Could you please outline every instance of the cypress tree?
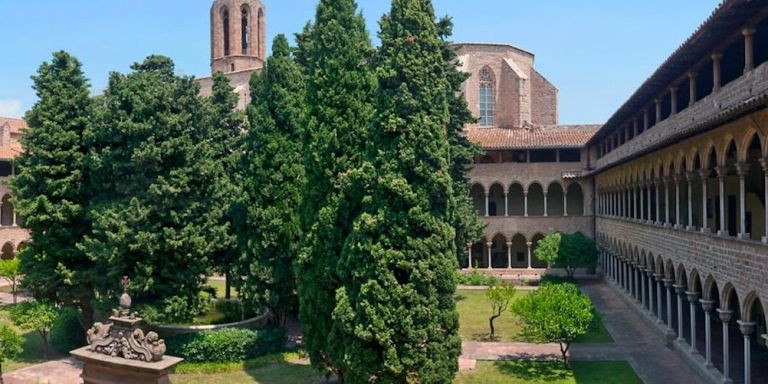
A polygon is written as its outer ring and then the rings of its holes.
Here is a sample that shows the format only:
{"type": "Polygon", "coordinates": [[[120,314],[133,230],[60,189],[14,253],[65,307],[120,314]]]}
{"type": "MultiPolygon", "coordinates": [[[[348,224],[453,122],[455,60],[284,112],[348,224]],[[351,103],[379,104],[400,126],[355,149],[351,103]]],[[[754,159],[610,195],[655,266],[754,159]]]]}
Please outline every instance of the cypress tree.
{"type": "Polygon", "coordinates": [[[461,351],[461,341],[458,335],[458,318],[453,297],[456,286],[455,232],[452,226],[455,207],[447,128],[451,120],[449,95],[451,90],[431,1],[425,0],[393,0],[391,11],[381,21],[380,65],[377,69],[379,88],[376,99],[376,114],[365,165],[351,175],[350,189],[362,184],[365,191],[362,198],[363,212],[354,222],[353,231],[346,240],[339,269],[343,286],[337,293],[334,314],[335,327],[342,330],[347,367],[345,380],[350,383],[389,382],[451,383],[458,368],[457,361],[461,351]]]}
{"type": "Polygon", "coordinates": [[[222,222],[228,229],[213,260],[214,268],[217,272],[225,276],[225,296],[228,300],[231,296],[232,270],[239,254],[234,225],[235,216],[237,212],[237,201],[242,195],[242,179],[240,163],[242,156],[244,132],[248,129],[244,113],[236,109],[238,101],[238,96],[231,87],[229,79],[220,71],[213,75],[212,95],[206,102],[209,109],[208,118],[205,126],[209,129],[208,140],[219,176],[212,180],[208,180],[208,187],[213,191],[211,204],[220,204],[225,215],[221,217],[222,222]]]}
{"type": "Polygon", "coordinates": [[[21,138],[24,151],[16,160],[17,175],[11,179],[10,185],[16,198],[17,213],[24,218],[23,226],[30,231],[30,243],[19,255],[21,271],[25,277],[24,284],[38,300],[51,300],[63,305],[81,307],[84,325],[89,326],[92,321],[91,301],[94,297],[94,277],[98,274],[93,264],[77,245],[90,230],[91,224],[86,214],[88,204],[87,179],[84,160],[87,150],[83,142],[83,133],[93,122],[93,103],[89,96],[89,86],[78,60],[64,51],[53,53],[53,60],[42,64],[33,80],[38,100],[26,116],[29,127],[21,138]]]}
{"type": "Polygon", "coordinates": [[[275,317],[275,322],[282,326],[287,311],[296,309],[297,303],[292,266],[299,249],[300,231],[298,210],[304,176],[302,160],[301,132],[304,113],[304,81],[300,68],[291,58],[289,45],[285,35],[278,35],[274,40],[271,57],[267,61],[263,72],[255,75],[252,84],[253,97],[248,112],[252,127],[247,135],[243,169],[245,174],[243,184],[247,201],[242,205],[245,209],[245,220],[238,231],[241,257],[238,263],[237,274],[245,277],[237,283],[241,298],[270,308],[275,317]]]}
{"type": "Polygon", "coordinates": [[[376,81],[370,62],[374,52],[362,17],[358,12],[355,0],[321,0],[318,6],[309,44],[308,88],[307,92],[308,122],[304,137],[304,162],[306,182],[302,195],[301,213],[302,249],[296,268],[301,320],[305,345],[313,364],[320,369],[331,369],[343,376],[343,357],[339,339],[330,332],[336,291],[340,284],[336,269],[343,242],[351,228],[351,221],[357,214],[357,206],[347,204],[340,197],[339,176],[360,166],[373,110],[372,102],[376,81]]]}
{"type": "Polygon", "coordinates": [[[127,75],[112,73],[103,101],[99,121],[87,134],[92,151],[89,157],[91,181],[95,192],[90,211],[94,231],[85,238],[82,248],[105,272],[97,280],[100,297],[113,298],[122,276],[130,276],[134,302],[145,306],[145,315],[151,319],[169,321],[187,320],[203,309],[199,293],[211,271],[211,258],[219,249],[228,229],[220,222],[223,214],[221,205],[211,203],[220,173],[213,155],[204,101],[198,96],[199,87],[192,78],[175,76],[172,60],[161,56],[151,56],[143,62],[132,65],[133,72],[127,75]]]}

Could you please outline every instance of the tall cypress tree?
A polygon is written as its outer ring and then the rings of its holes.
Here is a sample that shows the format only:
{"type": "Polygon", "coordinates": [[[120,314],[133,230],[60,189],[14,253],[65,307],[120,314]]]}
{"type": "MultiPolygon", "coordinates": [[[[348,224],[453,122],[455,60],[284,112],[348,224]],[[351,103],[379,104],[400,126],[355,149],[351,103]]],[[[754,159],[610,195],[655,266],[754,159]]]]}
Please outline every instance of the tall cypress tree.
{"type": "Polygon", "coordinates": [[[199,87],[192,78],[175,76],[172,60],[161,56],[151,56],[141,63],[135,63],[129,75],[112,74],[103,100],[99,123],[94,125],[88,135],[92,152],[89,157],[91,181],[95,192],[90,211],[93,221],[93,232],[85,238],[82,249],[105,271],[97,281],[102,297],[111,298],[119,287],[120,276],[130,276],[134,303],[150,305],[159,311],[158,318],[169,321],[187,320],[201,310],[199,292],[211,270],[211,256],[216,253],[228,230],[221,220],[223,213],[221,205],[211,203],[216,184],[200,184],[208,179],[216,181],[220,173],[212,152],[204,102],[198,95],[199,87]]]}
{"type": "Polygon", "coordinates": [[[393,0],[391,11],[381,22],[380,64],[377,69],[379,88],[376,100],[376,115],[365,166],[351,176],[350,188],[363,184],[363,213],[354,221],[354,230],[346,241],[339,270],[343,287],[337,291],[334,325],[342,330],[347,369],[345,379],[351,383],[386,382],[451,383],[455,374],[462,344],[458,335],[458,316],[453,298],[456,286],[455,275],[456,264],[453,222],[456,207],[451,174],[451,159],[447,128],[451,122],[449,81],[431,0],[393,0]]]}
{"type": "Polygon", "coordinates": [[[370,63],[374,52],[362,17],[357,11],[355,0],[321,0],[318,6],[309,45],[308,89],[307,93],[308,119],[307,129],[304,135],[304,162],[306,181],[301,203],[302,251],[296,266],[301,321],[305,344],[314,366],[323,369],[343,370],[341,351],[338,347],[337,338],[329,333],[336,292],[340,282],[335,270],[344,240],[351,229],[351,220],[357,215],[355,206],[346,204],[340,198],[339,175],[360,166],[373,109],[372,103],[376,82],[370,63]]]}
{"type": "Polygon", "coordinates": [[[292,266],[299,249],[300,227],[297,208],[300,202],[304,177],[301,136],[304,114],[304,81],[300,68],[291,58],[289,45],[285,35],[278,35],[274,40],[271,57],[267,61],[264,70],[252,80],[252,105],[247,109],[252,127],[247,135],[243,167],[244,173],[243,183],[246,197],[243,207],[246,211],[238,233],[241,254],[236,274],[246,277],[238,282],[238,289],[241,297],[258,305],[264,305],[271,309],[277,323],[283,325],[286,311],[296,309],[297,303],[292,266]]]}
{"type": "Polygon", "coordinates": [[[91,125],[93,117],[93,105],[89,95],[89,87],[79,61],[64,51],[53,53],[53,61],[42,64],[33,80],[38,100],[26,117],[29,126],[21,140],[24,150],[23,154],[16,159],[17,175],[11,179],[10,185],[16,198],[18,213],[25,218],[23,226],[29,230],[31,241],[20,255],[21,271],[25,276],[24,283],[37,299],[52,300],[60,304],[78,306],[82,309],[84,325],[88,326],[92,320],[91,301],[94,297],[94,276],[98,274],[89,258],[76,246],[90,230],[91,224],[87,217],[88,195],[86,185],[88,181],[84,161],[87,151],[83,143],[83,133],[91,125]]]}

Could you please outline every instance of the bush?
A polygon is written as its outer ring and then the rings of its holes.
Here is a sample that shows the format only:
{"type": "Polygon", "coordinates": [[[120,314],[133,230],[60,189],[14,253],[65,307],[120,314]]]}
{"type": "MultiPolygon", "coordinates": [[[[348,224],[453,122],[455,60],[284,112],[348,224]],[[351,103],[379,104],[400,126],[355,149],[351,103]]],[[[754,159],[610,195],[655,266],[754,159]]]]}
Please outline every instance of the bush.
{"type": "Polygon", "coordinates": [[[63,308],[60,312],[50,331],[51,344],[54,349],[60,353],[66,355],[72,350],[86,345],[85,331],[80,321],[81,315],[80,311],[73,308],[63,308]]]}
{"type": "Polygon", "coordinates": [[[577,285],[577,282],[575,278],[567,276],[562,276],[546,275],[541,277],[539,285],[542,286],[550,285],[567,284],[572,284],[577,285]]]}
{"type": "Polygon", "coordinates": [[[484,274],[476,269],[471,269],[467,274],[458,274],[458,283],[462,285],[475,286],[490,286],[495,285],[500,283],[501,281],[498,277],[484,274]]]}
{"type": "Polygon", "coordinates": [[[226,322],[239,322],[256,316],[252,305],[247,305],[240,300],[223,300],[215,302],[217,308],[223,315],[226,322]]]}
{"type": "Polygon", "coordinates": [[[239,329],[228,328],[214,331],[205,331],[200,333],[179,335],[168,341],[168,354],[183,357],[188,362],[239,362],[269,353],[280,351],[283,347],[286,339],[284,328],[268,328],[259,330],[239,329]]]}

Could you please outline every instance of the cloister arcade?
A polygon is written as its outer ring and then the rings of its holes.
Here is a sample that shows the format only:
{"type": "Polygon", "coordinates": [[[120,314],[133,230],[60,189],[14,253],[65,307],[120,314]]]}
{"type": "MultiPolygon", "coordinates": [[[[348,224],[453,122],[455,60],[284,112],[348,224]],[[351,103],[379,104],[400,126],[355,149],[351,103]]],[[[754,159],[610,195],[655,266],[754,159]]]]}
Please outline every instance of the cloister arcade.
{"type": "Polygon", "coordinates": [[[715,234],[741,239],[768,242],[766,231],[768,227],[768,177],[765,172],[768,165],[768,152],[766,148],[766,128],[768,124],[768,112],[763,111],[738,120],[725,126],[632,161],[624,166],[607,171],[597,176],[597,212],[599,216],[631,220],[644,223],[715,234]]]}
{"type": "Polygon", "coordinates": [[[675,264],[671,258],[656,254],[635,245],[625,239],[617,239],[598,233],[597,238],[601,248],[600,263],[606,276],[622,291],[634,299],[646,314],[656,319],[658,324],[667,329],[667,334],[672,337],[677,348],[686,349],[705,369],[715,369],[722,377],[723,382],[746,383],[759,383],[768,382],[768,366],[763,362],[768,361],[768,334],[764,309],[760,295],[754,290],[738,289],[739,284],[699,270],[682,262],[675,264]]]}
{"type": "Polygon", "coordinates": [[[470,193],[473,203],[478,215],[487,217],[508,216],[584,216],[584,194],[581,184],[575,181],[568,182],[562,181],[553,181],[547,184],[536,181],[526,185],[517,181],[513,181],[509,184],[504,184],[500,182],[494,182],[488,187],[478,183],[474,183],[471,188],[470,193]]]}
{"type": "Polygon", "coordinates": [[[467,245],[467,256],[461,263],[461,268],[494,269],[532,269],[547,268],[547,264],[540,261],[535,255],[535,250],[539,241],[545,236],[541,233],[530,235],[519,233],[509,236],[501,233],[497,233],[491,237],[484,237],[475,243],[467,245]]]}

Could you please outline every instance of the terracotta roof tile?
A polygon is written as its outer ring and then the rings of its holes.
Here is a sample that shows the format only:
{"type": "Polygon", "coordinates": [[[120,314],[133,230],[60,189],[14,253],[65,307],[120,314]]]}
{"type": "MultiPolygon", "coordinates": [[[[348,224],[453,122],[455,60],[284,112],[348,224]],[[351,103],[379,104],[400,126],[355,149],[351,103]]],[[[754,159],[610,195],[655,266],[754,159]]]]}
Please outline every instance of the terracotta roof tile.
{"type": "Polygon", "coordinates": [[[9,139],[8,143],[0,139],[0,159],[5,160],[10,160],[20,155],[23,151],[22,146],[19,140],[22,134],[22,130],[27,127],[26,123],[23,119],[8,118],[0,117],[0,134],[9,139]],[[8,136],[4,136],[7,131],[8,136]]]}
{"type": "Polygon", "coordinates": [[[27,127],[26,122],[22,119],[10,118],[0,117],[0,127],[5,125],[7,123],[11,129],[11,133],[18,133],[20,134],[22,129],[27,127]]]}
{"type": "Polygon", "coordinates": [[[602,126],[598,125],[560,125],[558,126],[546,126],[531,128],[481,128],[471,125],[466,131],[468,139],[486,149],[533,149],[556,148],[582,148],[602,126]]]}

